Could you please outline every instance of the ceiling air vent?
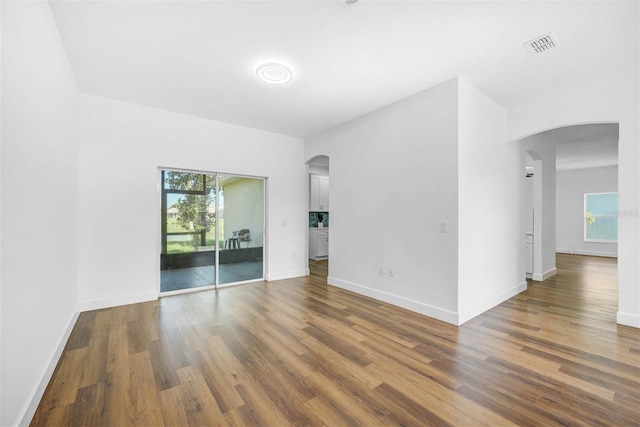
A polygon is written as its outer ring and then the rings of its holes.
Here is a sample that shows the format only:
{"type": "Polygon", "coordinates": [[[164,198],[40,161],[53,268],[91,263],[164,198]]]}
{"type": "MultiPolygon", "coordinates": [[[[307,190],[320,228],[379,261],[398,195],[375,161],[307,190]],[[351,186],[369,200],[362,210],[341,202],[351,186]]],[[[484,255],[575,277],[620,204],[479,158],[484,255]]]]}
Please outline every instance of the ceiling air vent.
{"type": "Polygon", "coordinates": [[[548,34],[524,43],[524,45],[527,49],[531,55],[542,53],[550,50],[559,46],[559,45],[555,36],[552,32],[548,34]]]}

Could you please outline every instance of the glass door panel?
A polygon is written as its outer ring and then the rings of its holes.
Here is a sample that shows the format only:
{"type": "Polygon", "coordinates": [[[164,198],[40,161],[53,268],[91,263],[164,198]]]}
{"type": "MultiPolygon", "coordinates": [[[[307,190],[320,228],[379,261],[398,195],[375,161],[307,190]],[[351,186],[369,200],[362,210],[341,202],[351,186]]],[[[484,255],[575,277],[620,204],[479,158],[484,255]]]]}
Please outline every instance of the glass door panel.
{"type": "Polygon", "coordinates": [[[216,239],[216,214],[215,210],[216,200],[216,179],[215,174],[196,173],[166,170],[162,171],[161,228],[162,241],[161,256],[161,293],[215,285],[216,239]]]}
{"type": "Polygon", "coordinates": [[[220,190],[219,195],[220,217],[220,245],[218,283],[224,284],[263,279],[264,275],[263,253],[264,223],[264,179],[230,175],[219,175],[220,190]]]}

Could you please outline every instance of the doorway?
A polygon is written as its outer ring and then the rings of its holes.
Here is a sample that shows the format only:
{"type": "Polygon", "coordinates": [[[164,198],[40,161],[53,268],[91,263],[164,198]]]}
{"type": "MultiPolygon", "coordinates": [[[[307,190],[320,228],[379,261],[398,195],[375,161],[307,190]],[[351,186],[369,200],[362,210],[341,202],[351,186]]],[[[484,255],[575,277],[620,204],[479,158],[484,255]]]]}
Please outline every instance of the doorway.
{"type": "Polygon", "coordinates": [[[328,156],[323,155],[319,155],[310,159],[307,163],[309,166],[309,176],[308,187],[309,191],[308,222],[309,231],[308,238],[308,246],[309,270],[311,275],[320,275],[326,280],[329,268],[330,214],[330,161],[328,156]]]}
{"type": "Polygon", "coordinates": [[[264,280],[264,230],[265,178],[240,175],[170,169],[160,169],[161,193],[160,293],[165,295],[264,280]]]}

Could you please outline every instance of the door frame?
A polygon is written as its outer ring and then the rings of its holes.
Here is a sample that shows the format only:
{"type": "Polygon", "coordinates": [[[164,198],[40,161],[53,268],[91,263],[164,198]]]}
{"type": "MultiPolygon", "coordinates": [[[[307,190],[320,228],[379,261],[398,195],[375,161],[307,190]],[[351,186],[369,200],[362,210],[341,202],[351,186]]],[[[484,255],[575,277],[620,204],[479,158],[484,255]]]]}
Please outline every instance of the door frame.
{"type": "Polygon", "coordinates": [[[158,166],[157,173],[156,212],[161,212],[156,217],[154,222],[156,233],[156,258],[155,256],[157,292],[159,297],[175,295],[180,294],[221,288],[222,287],[233,286],[262,281],[265,281],[267,276],[267,248],[268,244],[267,221],[267,177],[226,172],[215,172],[203,170],[183,168],[167,166],[158,166]],[[162,171],[169,171],[211,175],[215,176],[215,220],[216,226],[215,237],[215,273],[214,284],[206,286],[196,287],[164,292],[161,291],[161,264],[160,259],[163,248],[162,223],[162,207],[163,189],[164,183],[162,179],[162,171]],[[257,179],[262,180],[263,186],[263,199],[262,232],[263,236],[262,265],[262,277],[259,278],[221,284],[219,282],[220,239],[218,227],[219,222],[219,202],[220,176],[231,176],[241,178],[257,179]]]}

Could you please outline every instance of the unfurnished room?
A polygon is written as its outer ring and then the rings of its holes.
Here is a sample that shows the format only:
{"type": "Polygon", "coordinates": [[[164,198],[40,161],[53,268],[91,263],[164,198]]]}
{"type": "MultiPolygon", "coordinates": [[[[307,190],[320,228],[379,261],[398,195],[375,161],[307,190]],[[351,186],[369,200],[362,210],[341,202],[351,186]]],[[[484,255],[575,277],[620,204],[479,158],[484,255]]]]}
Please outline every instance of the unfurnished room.
{"type": "Polygon", "coordinates": [[[0,2],[0,426],[548,426],[557,425],[640,426],[640,5],[639,1],[221,0],[185,1],[4,0],[0,2]]]}

